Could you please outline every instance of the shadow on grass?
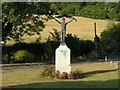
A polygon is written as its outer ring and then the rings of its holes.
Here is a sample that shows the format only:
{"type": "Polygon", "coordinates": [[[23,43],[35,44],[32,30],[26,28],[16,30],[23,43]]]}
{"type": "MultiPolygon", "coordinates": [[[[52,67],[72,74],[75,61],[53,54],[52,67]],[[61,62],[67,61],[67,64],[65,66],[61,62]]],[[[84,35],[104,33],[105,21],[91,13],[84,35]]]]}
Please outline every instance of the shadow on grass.
{"type": "Polygon", "coordinates": [[[84,73],[87,77],[92,75],[95,74],[100,74],[110,72],[117,71],[119,69],[114,69],[112,70],[102,70],[92,71],[84,73]]]}
{"type": "Polygon", "coordinates": [[[20,85],[18,85],[6,87],[3,88],[13,89],[12,88],[14,89],[15,88],[114,88],[114,90],[116,90],[118,87],[118,79],[109,80],[105,81],[81,81],[80,79],[78,80],[68,80],[70,81],[66,80],[62,81],[50,82],[45,82],[35,83],[20,85]]]}

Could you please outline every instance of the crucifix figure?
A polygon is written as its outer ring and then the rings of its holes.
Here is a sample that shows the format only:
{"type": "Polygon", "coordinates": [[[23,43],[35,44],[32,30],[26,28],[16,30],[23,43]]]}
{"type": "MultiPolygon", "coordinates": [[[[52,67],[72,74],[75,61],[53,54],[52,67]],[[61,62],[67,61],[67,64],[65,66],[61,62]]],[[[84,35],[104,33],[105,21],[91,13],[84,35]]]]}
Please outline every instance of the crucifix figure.
{"type": "Polygon", "coordinates": [[[61,24],[61,30],[62,38],[61,43],[64,44],[65,44],[65,41],[66,29],[67,24],[73,21],[73,20],[77,21],[76,20],[74,17],[70,17],[71,20],[67,22],[65,22],[65,18],[66,17],[62,16],[62,22],[58,21],[55,17],[54,19],[60,24],[61,24]]]}

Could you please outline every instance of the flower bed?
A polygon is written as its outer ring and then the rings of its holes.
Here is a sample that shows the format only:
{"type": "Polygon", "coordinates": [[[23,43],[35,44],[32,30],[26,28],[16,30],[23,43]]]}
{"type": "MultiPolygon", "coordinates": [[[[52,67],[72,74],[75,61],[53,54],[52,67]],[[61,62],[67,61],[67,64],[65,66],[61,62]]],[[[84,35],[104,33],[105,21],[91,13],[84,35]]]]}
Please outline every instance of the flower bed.
{"type": "Polygon", "coordinates": [[[46,66],[42,73],[42,76],[45,77],[51,78],[64,79],[78,79],[86,77],[85,76],[84,72],[83,74],[82,71],[77,70],[69,72],[71,73],[69,74],[66,72],[60,73],[60,72],[55,70],[55,67],[49,65],[47,66],[46,66]]]}

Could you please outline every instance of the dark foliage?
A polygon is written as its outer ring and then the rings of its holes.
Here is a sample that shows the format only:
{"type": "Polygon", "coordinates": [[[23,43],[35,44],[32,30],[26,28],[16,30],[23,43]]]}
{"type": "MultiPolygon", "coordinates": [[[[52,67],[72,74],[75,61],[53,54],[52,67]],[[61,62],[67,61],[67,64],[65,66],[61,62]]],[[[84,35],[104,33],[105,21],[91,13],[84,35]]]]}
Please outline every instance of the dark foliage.
{"type": "Polygon", "coordinates": [[[101,33],[100,41],[101,39],[101,53],[104,55],[102,56],[108,55],[106,56],[118,55],[119,57],[120,53],[120,23],[116,23],[118,24],[113,24],[108,27],[107,30],[106,30],[101,33]]]}
{"type": "MultiPolygon", "coordinates": [[[[29,52],[34,54],[35,58],[36,59],[32,62],[39,61],[45,61],[46,58],[48,60],[46,61],[54,60],[55,52],[55,51],[58,47],[60,44],[60,42],[58,41],[48,41],[50,42],[42,43],[30,43],[32,44],[24,43],[15,44],[12,46],[3,46],[3,63],[9,63],[11,62],[11,58],[15,52],[21,50],[25,50],[29,52]]],[[[74,38],[70,33],[67,38],[66,36],[66,42],[67,46],[71,49],[71,52],[72,58],[75,58],[79,56],[88,55],[93,49],[94,51],[94,43],[92,41],[86,40],[88,41],[82,40],[78,40],[80,39],[75,36],[74,38]]]]}
{"type": "Polygon", "coordinates": [[[72,55],[71,53],[72,57],[76,57],[85,55],[89,54],[93,49],[94,51],[95,46],[94,48],[94,42],[93,42],[89,40],[78,40],[80,39],[76,36],[72,36],[72,34],[67,34],[66,41],[67,46],[71,49],[71,51],[72,55]]]}
{"type": "Polygon", "coordinates": [[[50,4],[50,8],[54,13],[52,14],[66,15],[64,14],[71,15],[81,16],[85,17],[99,19],[111,19],[118,20],[119,22],[120,18],[120,2],[111,2],[113,3],[109,2],[104,3],[106,2],[80,2],[74,3],[76,2],[72,3],[64,3],[60,2],[62,3],[58,2],[60,3],[52,3],[50,4]]]}
{"type": "Polygon", "coordinates": [[[10,63],[12,59],[11,57],[12,57],[15,52],[21,50],[25,50],[29,52],[34,54],[35,58],[34,57],[34,61],[39,61],[43,59],[44,53],[44,45],[46,44],[42,43],[30,43],[32,44],[24,43],[18,43],[20,44],[15,44],[11,46],[3,46],[3,51],[2,49],[3,54],[3,58],[4,56],[8,56],[6,61],[4,57],[2,61],[4,62],[2,63],[10,63]]]}

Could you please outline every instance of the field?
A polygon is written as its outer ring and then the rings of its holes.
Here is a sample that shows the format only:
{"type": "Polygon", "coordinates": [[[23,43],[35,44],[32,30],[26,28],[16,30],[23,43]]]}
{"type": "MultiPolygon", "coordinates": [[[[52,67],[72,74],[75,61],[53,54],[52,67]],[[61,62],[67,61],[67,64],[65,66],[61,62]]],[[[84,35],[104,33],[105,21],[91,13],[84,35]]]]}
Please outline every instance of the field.
{"type": "MultiPolygon", "coordinates": [[[[79,17],[75,17],[77,20],[77,22],[74,21],[68,24],[67,27],[67,33],[72,33],[74,35],[78,35],[79,38],[85,40],[93,40],[94,38],[94,22],[96,22],[97,26],[96,25],[97,29],[97,35],[100,36],[100,33],[107,28],[107,26],[110,22],[114,22],[115,21],[105,20],[94,19],[79,17]]],[[[51,31],[52,33],[53,29],[53,28],[59,30],[59,31],[61,30],[61,26],[54,20],[49,20],[45,22],[45,26],[46,25],[44,29],[41,33],[41,41],[44,42],[49,35],[49,31],[51,31]]],[[[23,37],[25,40],[25,42],[29,42],[27,43],[35,41],[39,36],[37,35],[35,35],[31,37],[27,36],[23,37]]],[[[9,41],[8,44],[10,44],[14,43],[13,41],[9,41]]],[[[69,19],[65,20],[68,21],[68,20],[69,19]]]]}
{"type": "MultiPolygon", "coordinates": [[[[80,17],[75,17],[77,20],[77,22],[74,21],[68,24],[67,27],[67,33],[72,33],[74,36],[74,34],[79,36],[80,40],[81,39],[87,40],[85,39],[93,40],[94,36],[94,22],[96,22],[97,26],[97,33],[99,36],[101,32],[106,29],[106,28],[109,23],[109,22],[110,21],[106,20],[93,19],[80,17]]],[[[43,39],[47,37],[49,35],[49,31],[52,31],[53,28],[59,30],[59,31],[61,30],[61,26],[54,20],[51,20],[45,23],[46,25],[46,26],[43,32],[42,33],[42,37],[43,39]]],[[[67,20],[68,22],[68,19],[67,20]]]]}
{"type": "Polygon", "coordinates": [[[72,70],[79,69],[77,70],[82,70],[85,74],[86,72],[86,77],[82,79],[72,80],[63,80],[47,78],[41,76],[41,73],[44,67],[44,65],[32,65],[28,66],[10,67],[4,67],[2,73],[2,81],[3,87],[25,88],[118,88],[118,70],[114,64],[107,62],[98,62],[94,63],[86,63],[80,64],[82,63],[72,64],[72,70]]]}

